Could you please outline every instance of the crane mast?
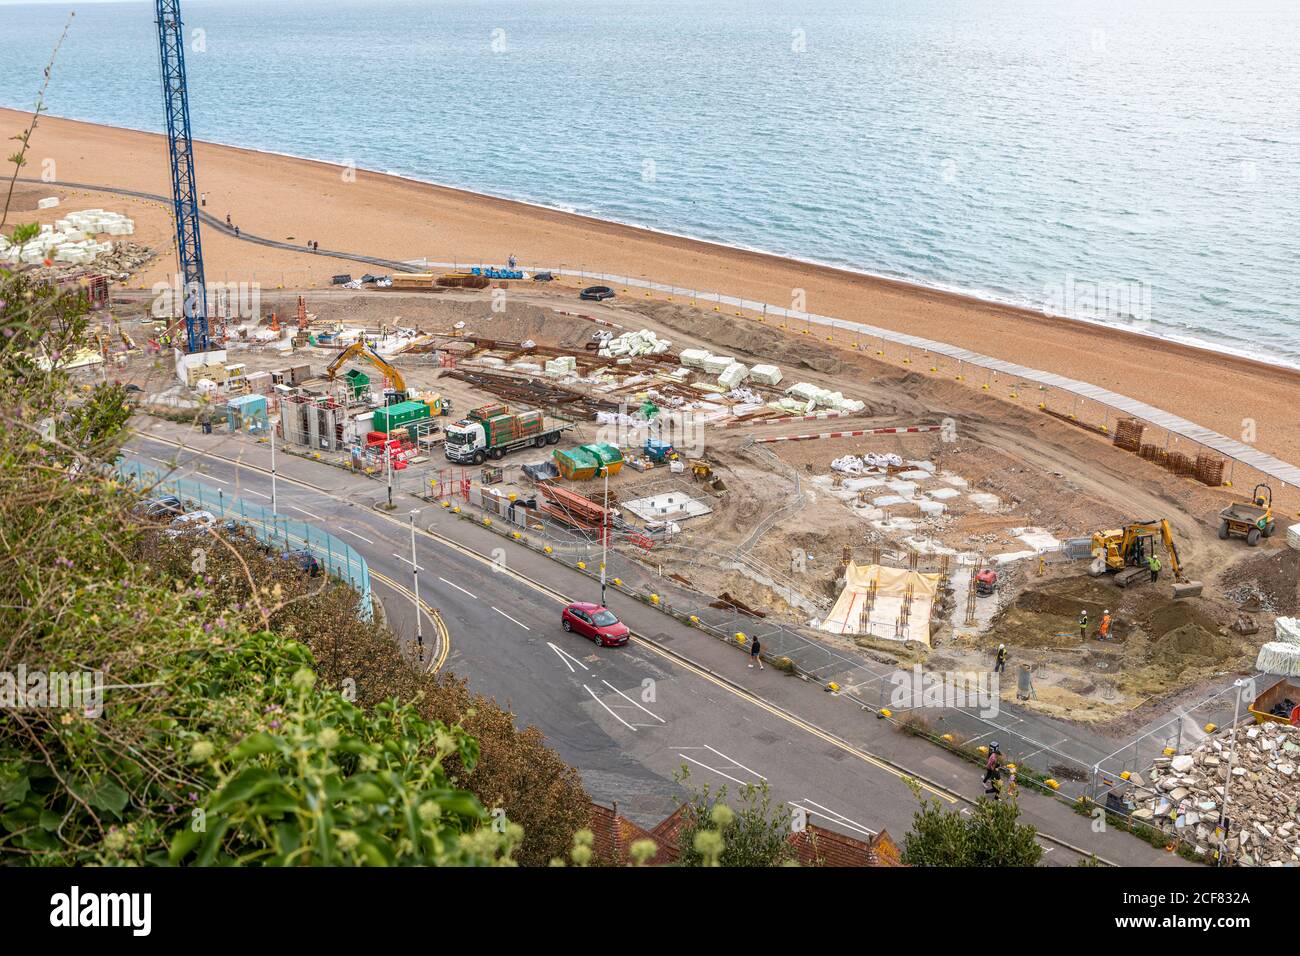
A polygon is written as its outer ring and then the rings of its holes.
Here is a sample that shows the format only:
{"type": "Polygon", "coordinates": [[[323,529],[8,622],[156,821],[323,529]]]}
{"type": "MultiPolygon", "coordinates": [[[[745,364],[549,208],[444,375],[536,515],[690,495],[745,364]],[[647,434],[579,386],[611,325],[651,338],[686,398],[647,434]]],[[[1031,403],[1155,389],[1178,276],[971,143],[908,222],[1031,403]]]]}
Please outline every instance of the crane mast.
{"type": "Polygon", "coordinates": [[[191,354],[206,351],[210,346],[205,282],[200,237],[200,220],[197,196],[184,56],[184,39],[179,0],[156,0],[156,7],[164,100],[171,168],[178,257],[184,288],[183,313],[186,329],[186,351],[191,354]]]}

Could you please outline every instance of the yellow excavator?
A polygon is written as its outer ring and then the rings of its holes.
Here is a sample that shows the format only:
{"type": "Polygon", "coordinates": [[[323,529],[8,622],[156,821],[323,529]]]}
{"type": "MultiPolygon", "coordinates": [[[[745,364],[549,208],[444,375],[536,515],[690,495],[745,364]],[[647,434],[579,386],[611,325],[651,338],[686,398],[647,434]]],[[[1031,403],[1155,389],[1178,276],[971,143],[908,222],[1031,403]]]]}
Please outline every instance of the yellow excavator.
{"type": "MultiPolygon", "coordinates": [[[[406,401],[411,397],[408,393],[404,378],[398,369],[382,357],[364,340],[358,340],[344,349],[339,354],[326,368],[326,377],[332,382],[343,365],[353,358],[362,358],[368,361],[383,373],[392,384],[392,388],[386,391],[384,404],[388,406],[406,401]]],[[[429,405],[431,414],[445,416],[451,413],[453,406],[452,399],[436,394],[427,394],[419,399],[429,405]]]]}
{"type": "Polygon", "coordinates": [[[326,367],[326,377],[333,382],[339,369],[352,358],[364,358],[376,367],[392,383],[392,391],[385,391],[385,405],[391,405],[406,401],[408,396],[404,378],[396,368],[378,354],[366,341],[360,339],[341,351],[338,356],[326,367]]]}
{"type": "Polygon", "coordinates": [[[1110,572],[1116,572],[1115,583],[1120,587],[1126,587],[1148,573],[1146,561],[1156,550],[1157,535],[1169,557],[1169,565],[1177,582],[1185,580],[1171,526],[1166,519],[1129,523],[1122,528],[1099,531],[1093,534],[1091,552],[1094,559],[1090,571],[1095,577],[1110,572]]]}

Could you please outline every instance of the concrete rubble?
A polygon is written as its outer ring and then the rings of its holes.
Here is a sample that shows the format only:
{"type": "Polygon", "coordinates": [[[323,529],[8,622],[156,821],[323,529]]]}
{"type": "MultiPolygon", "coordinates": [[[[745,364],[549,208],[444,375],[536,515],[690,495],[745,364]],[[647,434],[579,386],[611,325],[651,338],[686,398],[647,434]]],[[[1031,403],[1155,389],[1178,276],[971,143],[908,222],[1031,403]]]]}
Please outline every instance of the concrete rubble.
{"type": "Polygon", "coordinates": [[[85,265],[113,251],[113,242],[98,242],[95,237],[101,235],[125,236],[134,234],[134,221],[121,214],[98,209],[70,213],[52,225],[42,224],[39,234],[20,246],[16,246],[0,235],[0,261],[4,261],[34,265],[49,259],[56,263],[85,265]]]}
{"type": "Polygon", "coordinates": [[[1238,727],[1208,738],[1192,753],[1156,758],[1149,784],[1136,775],[1133,781],[1143,787],[1144,797],[1132,814],[1134,820],[1170,828],[1193,845],[1201,856],[1219,848],[1223,840],[1216,832],[1227,789],[1229,827],[1226,841],[1227,859],[1241,866],[1279,866],[1300,864],[1300,789],[1294,784],[1300,759],[1300,728],[1285,723],[1269,722],[1238,727]]]}

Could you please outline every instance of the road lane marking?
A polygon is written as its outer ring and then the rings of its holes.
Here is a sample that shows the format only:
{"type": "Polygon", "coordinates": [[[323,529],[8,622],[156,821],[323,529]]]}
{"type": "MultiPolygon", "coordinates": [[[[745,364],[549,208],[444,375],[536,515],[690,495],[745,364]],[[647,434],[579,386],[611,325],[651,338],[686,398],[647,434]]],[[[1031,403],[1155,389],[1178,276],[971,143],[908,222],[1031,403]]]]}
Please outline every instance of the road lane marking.
{"type": "Polygon", "coordinates": [[[590,670],[587,664],[562,649],[553,643],[547,641],[547,645],[560,656],[561,660],[568,666],[571,672],[576,672],[573,667],[570,661],[579,665],[585,670],[590,670]]]}
{"type": "Polygon", "coordinates": [[[679,752],[679,757],[706,769],[738,784],[742,786],[748,786],[752,784],[752,781],[745,781],[734,777],[720,770],[679,752]]]}
{"type": "Polygon", "coordinates": [[[196,471],[195,473],[202,476],[203,480],[208,480],[215,481],[222,484],[228,484],[229,482],[203,471],[196,471]]]}
{"type": "Polygon", "coordinates": [[[320,516],[292,504],[288,506],[310,517],[320,521],[325,521],[326,519],[320,516]]]}
{"type": "Polygon", "coordinates": [[[638,729],[626,721],[601,700],[591,688],[584,684],[583,686],[595,701],[627,728],[634,732],[638,729]]]}
{"type": "Polygon", "coordinates": [[[741,768],[762,780],[768,780],[765,776],[755,771],[709,745],[704,745],[706,749],[710,750],[716,755],[728,761],[735,766],[741,768]]]}
{"type": "Polygon", "coordinates": [[[660,722],[666,724],[666,720],[654,713],[613,685],[609,681],[602,679],[603,683],[626,700],[660,722]]]}
{"type": "Polygon", "coordinates": [[[801,806],[796,801],[791,804],[799,807],[809,814],[821,816],[833,822],[837,822],[844,827],[854,829],[866,835],[875,836],[877,832],[866,826],[850,819],[839,813],[808,798],[804,798],[803,802],[819,809],[815,811],[801,806]]]}
{"type": "Polygon", "coordinates": [[[466,589],[443,577],[439,577],[439,580],[448,585],[477,600],[477,595],[474,594],[466,589]]]}
{"type": "Polygon", "coordinates": [[[526,625],[492,605],[492,610],[516,624],[524,629],[529,632],[530,628],[526,625]]]}
{"type": "Polygon", "coordinates": [[[240,492],[256,495],[264,498],[270,500],[270,496],[250,488],[243,488],[240,492]]]}
{"type": "Polygon", "coordinates": [[[347,528],[340,528],[341,531],[348,533],[361,540],[373,545],[374,541],[347,528]]]}

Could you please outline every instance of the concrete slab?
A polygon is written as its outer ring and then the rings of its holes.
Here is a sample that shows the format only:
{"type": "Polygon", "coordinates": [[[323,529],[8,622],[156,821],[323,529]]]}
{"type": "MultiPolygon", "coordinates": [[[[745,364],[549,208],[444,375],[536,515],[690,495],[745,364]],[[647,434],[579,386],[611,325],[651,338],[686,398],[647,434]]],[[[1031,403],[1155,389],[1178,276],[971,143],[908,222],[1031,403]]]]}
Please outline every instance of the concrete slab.
{"type": "Polygon", "coordinates": [[[937,501],[948,501],[961,496],[961,492],[953,488],[937,488],[935,489],[929,489],[923,492],[928,497],[937,501]]]}
{"type": "Polygon", "coordinates": [[[670,492],[620,503],[619,507],[624,508],[644,521],[662,521],[668,519],[679,521],[712,513],[712,509],[709,505],[682,492],[670,492]]]}

